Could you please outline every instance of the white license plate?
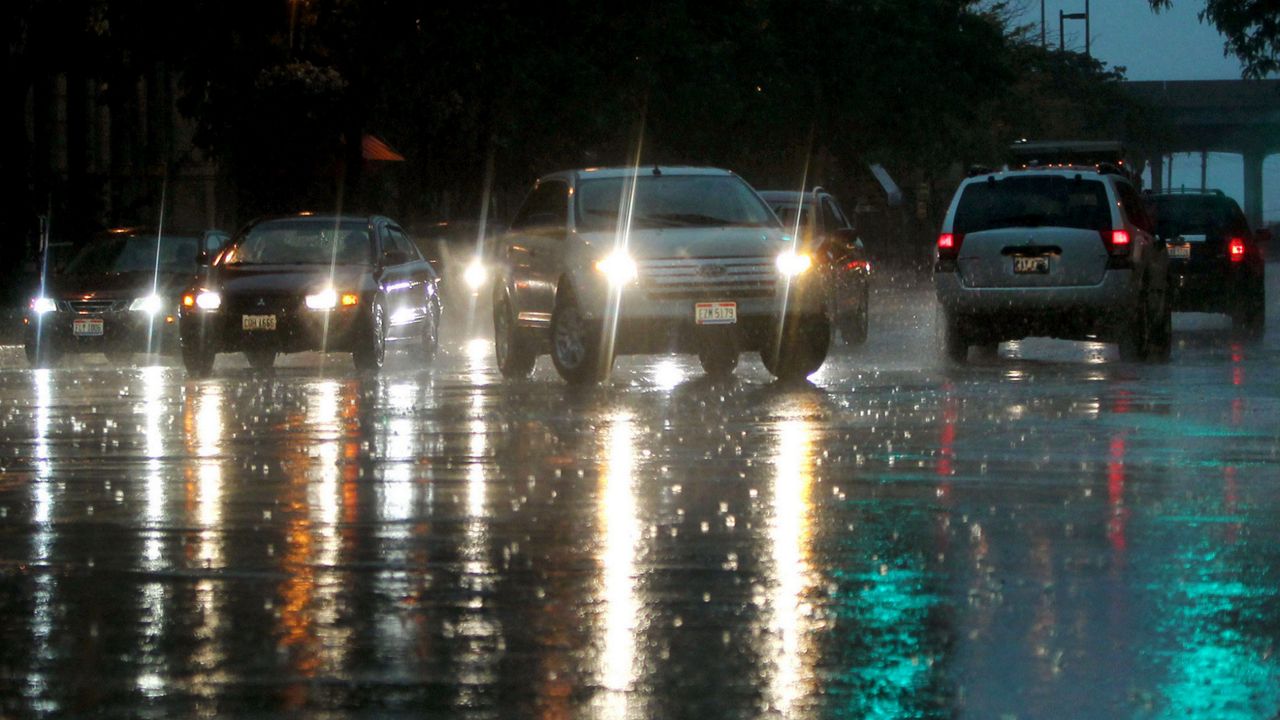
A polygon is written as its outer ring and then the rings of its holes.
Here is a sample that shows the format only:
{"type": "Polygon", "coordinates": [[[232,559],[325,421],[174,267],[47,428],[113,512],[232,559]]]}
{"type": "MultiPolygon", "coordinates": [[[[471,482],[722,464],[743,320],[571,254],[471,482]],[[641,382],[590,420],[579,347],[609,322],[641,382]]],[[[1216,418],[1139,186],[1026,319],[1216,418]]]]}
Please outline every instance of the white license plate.
{"type": "Polygon", "coordinates": [[[1168,244],[1168,254],[1171,259],[1189,259],[1191,252],[1191,247],[1189,243],[1184,243],[1180,244],[1168,244]]]}
{"type": "Polygon", "coordinates": [[[695,304],[695,324],[704,325],[735,324],[737,319],[736,314],[736,302],[706,302],[695,304]]]}
{"type": "Polygon", "coordinates": [[[247,331],[266,330],[276,330],[276,316],[272,315],[244,315],[242,318],[242,329],[247,331]]]}
{"type": "Polygon", "coordinates": [[[73,334],[76,336],[102,336],[104,333],[104,321],[99,318],[96,319],[82,318],[73,320],[73,334]]]}
{"type": "Polygon", "coordinates": [[[1047,274],[1049,271],[1049,258],[1046,256],[1014,256],[1013,260],[1014,264],[1014,272],[1021,274],[1047,274]]]}

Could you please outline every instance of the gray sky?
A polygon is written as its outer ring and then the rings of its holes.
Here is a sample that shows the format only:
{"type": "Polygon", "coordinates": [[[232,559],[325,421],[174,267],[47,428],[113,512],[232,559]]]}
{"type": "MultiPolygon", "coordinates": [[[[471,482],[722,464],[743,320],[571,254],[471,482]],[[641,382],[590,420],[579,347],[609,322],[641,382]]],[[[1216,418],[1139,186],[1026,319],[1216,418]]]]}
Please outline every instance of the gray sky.
{"type": "MultiPolygon", "coordinates": [[[[1195,80],[1240,79],[1242,64],[1233,56],[1224,56],[1224,38],[1213,26],[1199,21],[1197,14],[1204,6],[1204,0],[1173,0],[1173,8],[1157,14],[1152,12],[1147,0],[1090,0],[1091,51],[1094,57],[1113,67],[1125,67],[1128,80],[1195,80]]],[[[1207,158],[1206,185],[1223,190],[1243,206],[1243,162],[1239,155],[1212,153],[1207,158]]],[[[1264,220],[1280,221],[1280,156],[1272,156],[1264,163],[1264,220]]],[[[1075,13],[1084,11],[1086,0],[1045,0],[1046,20],[1046,42],[1055,47],[1059,41],[1059,12],[1075,13]]],[[[1173,187],[1199,188],[1201,180],[1201,159],[1199,155],[1180,154],[1173,157],[1173,187]]],[[[1064,36],[1067,48],[1083,52],[1085,35],[1083,20],[1066,20],[1064,36]]],[[[1040,0],[1022,0],[1025,9],[1023,22],[1034,25],[1038,36],[1040,24],[1040,0]]]]}

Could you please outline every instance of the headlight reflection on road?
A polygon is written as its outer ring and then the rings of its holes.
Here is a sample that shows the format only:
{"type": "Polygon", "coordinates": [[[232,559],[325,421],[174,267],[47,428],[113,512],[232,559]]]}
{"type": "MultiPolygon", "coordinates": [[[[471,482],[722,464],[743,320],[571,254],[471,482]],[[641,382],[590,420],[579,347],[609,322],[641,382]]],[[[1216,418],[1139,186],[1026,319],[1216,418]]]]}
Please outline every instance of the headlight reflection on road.
{"type": "Polygon", "coordinates": [[[774,577],[769,620],[770,637],[773,641],[770,655],[774,662],[768,690],[769,705],[784,717],[789,716],[797,699],[808,696],[812,682],[812,670],[805,665],[812,662],[810,645],[815,621],[805,598],[816,583],[809,559],[810,552],[814,454],[813,424],[805,418],[781,419],[778,428],[778,441],[774,457],[773,518],[769,528],[774,577]]]}
{"type": "MultiPolygon", "coordinates": [[[[142,368],[144,428],[147,458],[145,509],[146,522],[142,569],[149,574],[166,570],[163,539],[165,526],[171,522],[166,513],[166,484],[161,461],[165,454],[165,434],[162,427],[162,420],[166,409],[164,402],[164,369],[156,366],[142,368]]],[[[156,650],[162,645],[168,622],[164,585],[161,581],[143,582],[140,587],[140,623],[143,630],[142,644],[147,651],[144,657],[155,658],[159,656],[156,650]]],[[[151,659],[143,662],[134,684],[143,697],[156,698],[165,695],[166,683],[161,662],[151,659]]]]}
{"type": "MultiPolygon", "coordinates": [[[[51,451],[49,439],[53,398],[52,389],[52,371],[48,369],[32,370],[35,402],[34,452],[35,462],[35,478],[31,484],[32,502],[32,521],[36,528],[33,537],[32,560],[34,565],[41,566],[49,563],[54,538],[52,523],[53,511],[51,451]]],[[[52,656],[50,642],[53,625],[52,608],[57,587],[53,573],[35,573],[33,579],[31,633],[35,657],[46,660],[52,656]]],[[[47,702],[48,685],[41,663],[32,662],[27,676],[24,692],[30,707],[40,707],[47,702]]]]}
{"type": "Polygon", "coordinates": [[[492,609],[487,602],[494,590],[494,571],[490,560],[491,544],[489,529],[487,471],[492,456],[484,416],[485,393],[475,389],[470,396],[471,405],[467,451],[466,504],[466,527],[461,550],[464,573],[460,580],[461,590],[470,599],[456,630],[459,636],[466,639],[459,657],[458,681],[462,689],[457,700],[464,708],[479,700],[482,689],[493,685],[498,676],[497,664],[501,656],[499,648],[503,645],[501,626],[494,618],[492,609]]]}
{"type": "Polygon", "coordinates": [[[601,685],[611,692],[604,698],[603,718],[628,718],[626,692],[634,683],[638,627],[641,609],[637,598],[635,558],[640,551],[639,543],[641,535],[634,489],[636,453],[634,441],[636,431],[632,417],[628,411],[617,411],[610,417],[604,440],[604,460],[600,475],[599,525],[604,536],[601,559],[604,608],[604,631],[601,664],[601,685]]]}

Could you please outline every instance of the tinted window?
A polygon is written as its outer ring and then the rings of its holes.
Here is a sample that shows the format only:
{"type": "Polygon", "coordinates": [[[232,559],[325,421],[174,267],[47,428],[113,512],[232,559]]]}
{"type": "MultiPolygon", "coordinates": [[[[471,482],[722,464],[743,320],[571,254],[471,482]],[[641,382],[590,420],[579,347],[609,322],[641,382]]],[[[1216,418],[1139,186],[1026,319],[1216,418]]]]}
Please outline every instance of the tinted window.
{"type": "Polygon", "coordinates": [[[630,221],[632,227],[644,228],[665,227],[723,227],[728,226],[777,227],[777,218],[744,181],[734,176],[643,175],[634,179],[634,193],[629,192],[633,178],[618,177],[583,180],[579,185],[577,193],[576,221],[578,228],[584,231],[611,231],[618,227],[620,218],[625,216],[624,199],[633,198],[630,221]]]}
{"type": "Polygon", "coordinates": [[[1132,186],[1124,182],[1120,182],[1116,184],[1122,207],[1127,218],[1141,229],[1151,232],[1155,230],[1154,224],[1149,218],[1141,198],[1132,186]]]}
{"type": "Polygon", "coordinates": [[[1163,238],[1179,235],[1213,235],[1225,232],[1242,235],[1247,235],[1248,224],[1237,204],[1229,198],[1214,196],[1187,195],[1183,196],[1153,196],[1153,205],[1158,232],[1163,238]]]}
{"type": "Polygon", "coordinates": [[[512,223],[512,229],[522,229],[534,227],[561,227],[567,224],[568,202],[568,189],[566,184],[559,182],[545,182],[540,184],[532,191],[512,223]]]}
{"type": "Polygon", "coordinates": [[[1001,228],[1053,226],[1104,231],[1111,228],[1110,206],[1104,184],[1099,181],[1056,176],[1029,176],[971,183],[965,187],[956,211],[953,230],[961,234],[1001,228]]]}
{"type": "Polygon", "coordinates": [[[812,205],[803,206],[795,202],[783,201],[776,201],[771,204],[772,208],[786,229],[795,231],[799,219],[799,228],[803,231],[811,225],[812,205]]]}
{"type": "Polygon", "coordinates": [[[390,243],[387,248],[397,250],[403,253],[409,262],[420,261],[421,257],[416,247],[408,237],[400,229],[393,227],[388,227],[387,231],[390,241],[390,243]]]}
{"type": "Polygon", "coordinates": [[[200,247],[200,239],[195,237],[175,236],[166,235],[157,242],[156,236],[122,236],[93,241],[80,250],[68,263],[64,271],[73,274],[145,272],[194,273],[197,268],[196,258],[200,247]]]}
{"type": "Polygon", "coordinates": [[[847,224],[832,200],[828,198],[823,198],[822,205],[823,224],[825,231],[829,232],[846,227],[847,224]]]}
{"type": "Polygon", "coordinates": [[[361,221],[336,224],[332,221],[314,220],[269,221],[255,226],[234,247],[223,255],[222,263],[227,265],[274,264],[369,264],[371,255],[371,242],[367,223],[361,221]]]}

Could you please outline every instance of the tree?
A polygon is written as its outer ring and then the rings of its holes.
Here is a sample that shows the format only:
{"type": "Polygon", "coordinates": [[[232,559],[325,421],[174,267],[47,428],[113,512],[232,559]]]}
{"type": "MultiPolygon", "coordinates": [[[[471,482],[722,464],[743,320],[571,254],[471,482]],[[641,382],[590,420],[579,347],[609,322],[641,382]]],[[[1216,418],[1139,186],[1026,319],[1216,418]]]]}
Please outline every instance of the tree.
{"type": "MultiPolygon", "coordinates": [[[[1205,0],[1205,7],[1197,14],[1201,20],[1210,22],[1227,37],[1224,52],[1236,55],[1244,64],[1243,76],[1247,78],[1258,79],[1280,70],[1280,11],[1275,0],[1205,0]]],[[[1148,0],[1156,12],[1172,6],[1172,0],[1148,0]]]]}

